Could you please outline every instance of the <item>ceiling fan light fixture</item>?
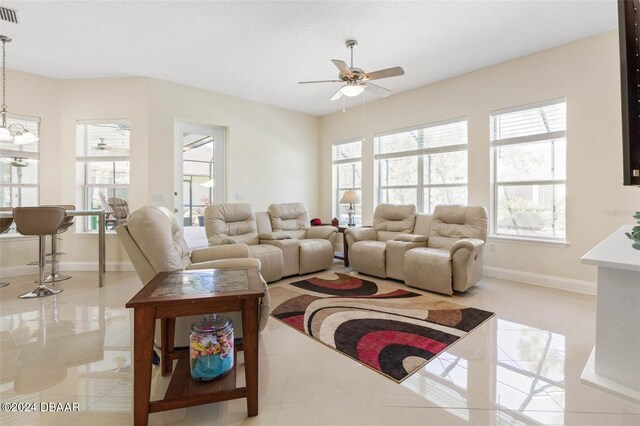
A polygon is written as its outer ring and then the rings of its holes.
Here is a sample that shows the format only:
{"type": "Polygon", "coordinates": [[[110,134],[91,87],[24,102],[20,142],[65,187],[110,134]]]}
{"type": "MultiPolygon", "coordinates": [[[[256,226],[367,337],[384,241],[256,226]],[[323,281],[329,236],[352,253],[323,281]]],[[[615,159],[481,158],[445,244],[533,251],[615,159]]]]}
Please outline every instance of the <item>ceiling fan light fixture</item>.
{"type": "Polygon", "coordinates": [[[354,84],[347,84],[340,89],[340,91],[344,96],[351,97],[355,97],[359,95],[364,91],[364,87],[360,85],[354,84]]]}

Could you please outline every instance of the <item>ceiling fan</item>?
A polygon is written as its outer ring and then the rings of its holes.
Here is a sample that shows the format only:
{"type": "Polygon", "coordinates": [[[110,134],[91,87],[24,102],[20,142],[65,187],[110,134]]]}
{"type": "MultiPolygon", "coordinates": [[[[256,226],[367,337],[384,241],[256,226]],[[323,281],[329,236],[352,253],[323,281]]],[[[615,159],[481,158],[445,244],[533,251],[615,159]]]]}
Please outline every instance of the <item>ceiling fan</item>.
{"type": "Polygon", "coordinates": [[[100,140],[91,148],[101,151],[125,152],[128,152],[128,149],[124,148],[120,148],[114,147],[110,145],[105,142],[105,138],[97,138],[100,140]]]}
{"type": "Polygon", "coordinates": [[[28,166],[29,164],[29,160],[25,158],[18,157],[14,157],[12,158],[2,158],[1,161],[6,164],[9,164],[14,167],[19,168],[23,168],[28,166]]]}
{"type": "Polygon", "coordinates": [[[379,96],[385,97],[391,94],[390,90],[370,82],[373,80],[404,75],[404,71],[402,67],[394,67],[366,73],[361,68],[353,67],[353,50],[359,43],[355,40],[347,40],[346,45],[351,51],[351,66],[348,66],[343,60],[332,59],[332,61],[339,70],[339,74],[338,79],[334,80],[304,81],[297,84],[324,83],[345,83],[335,94],[331,99],[331,101],[337,100],[343,96],[352,97],[358,96],[366,89],[370,92],[379,96]]]}

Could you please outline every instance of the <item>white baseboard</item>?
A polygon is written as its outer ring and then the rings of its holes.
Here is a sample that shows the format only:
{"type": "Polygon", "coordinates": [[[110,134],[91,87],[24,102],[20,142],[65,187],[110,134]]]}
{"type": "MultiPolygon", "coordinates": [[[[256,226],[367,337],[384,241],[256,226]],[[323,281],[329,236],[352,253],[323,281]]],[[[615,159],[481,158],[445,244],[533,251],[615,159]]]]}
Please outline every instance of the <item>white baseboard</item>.
{"type": "MultiPolygon", "coordinates": [[[[85,271],[92,272],[98,270],[98,262],[61,262],[58,268],[62,271],[85,271]]],[[[106,271],[133,271],[135,270],[131,262],[106,262],[106,271]]]]}
{"type": "MultiPolygon", "coordinates": [[[[0,276],[5,277],[19,276],[39,273],[38,272],[38,266],[21,265],[19,266],[4,267],[0,268],[0,276]]],[[[76,271],[80,272],[82,271],[93,272],[98,270],[98,266],[97,262],[61,262],[59,266],[59,271],[76,271]]],[[[106,271],[134,271],[133,265],[129,262],[106,262],[106,271]]],[[[49,270],[49,265],[46,270],[49,270]]]]}
{"type": "Polygon", "coordinates": [[[592,295],[597,295],[597,286],[595,282],[586,281],[567,278],[547,275],[501,268],[488,266],[483,267],[484,276],[488,277],[508,280],[545,287],[558,289],[592,295]]]}
{"type": "Polygon", "coordinates": [[[4,278],[7,277],[21,276],[23,275],[38,274],[38,266],[20,265],[21,266],[0,267],[0,276],[4,278]]]}

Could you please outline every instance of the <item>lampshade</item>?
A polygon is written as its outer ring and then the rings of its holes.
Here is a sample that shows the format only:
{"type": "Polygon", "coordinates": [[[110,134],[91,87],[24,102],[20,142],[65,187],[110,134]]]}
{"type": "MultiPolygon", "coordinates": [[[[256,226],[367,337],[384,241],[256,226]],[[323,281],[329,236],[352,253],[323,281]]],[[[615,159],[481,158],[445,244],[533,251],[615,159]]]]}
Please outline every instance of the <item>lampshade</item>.
{"type": "Polygon", "coordinates": [[[19,132],[15,135],[14,139],[14,143],[18,145],[23,145],[37,142],[40,139],[27,130],[22,131],[24,132],[19,132]]]}
{"type": "Polygon", "coordinates": [[[205,182],[200,184],[202,186],[212,188],[210,187],[214,187],[214,179],[211,179],[205,182]]]}
{"type": "Polygon", "coordinates": [[[340,89],[340,92],[344,95],[348,97],[353,97],[357,96],[363,92],[364,91],[364,87],[360,85],[354,84],[347,84],[340,89]]]}
{"type": "Polygon", "coordinates": [[[6,127],[0,127],[0,141],[12,141],[13,139],[9,131],[6,127]]]}
{"type": "Polygon", "coordinates": [[[360,203],[360,199],[358,195],[355,191],[349,190],[343,194],[343,195],[340,201],[341,204],[356,204],[360,203]]]}

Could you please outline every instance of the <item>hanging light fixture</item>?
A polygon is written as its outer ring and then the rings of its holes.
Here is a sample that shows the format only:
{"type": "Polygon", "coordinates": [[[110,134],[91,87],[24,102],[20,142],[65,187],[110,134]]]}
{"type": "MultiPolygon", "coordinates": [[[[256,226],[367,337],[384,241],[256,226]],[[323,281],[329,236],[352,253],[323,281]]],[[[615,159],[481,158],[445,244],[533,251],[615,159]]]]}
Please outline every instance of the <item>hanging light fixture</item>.
{"type": "Polygon", "coordinates": [[[354,97],[359,95],[365,90],[363,86],[358,84],[354,82],[355,83],[349,83],[344,86],[340,89],[340,92],[345,96],[350,97],[354,97]]]}
{"type": "Polygon", "coordinates": [[[13,40],[5,35],[0,35],[0,40],[2,43],[2,103],[0,113],[2,117],[2,124],[0,127],[0,141],[11,142],[17,145],[23,145],[36,142],[40,139],[26,129],[23,125],[16,123],[7,126],[6,86],[6,43],[10,42],[13,40]]]}

